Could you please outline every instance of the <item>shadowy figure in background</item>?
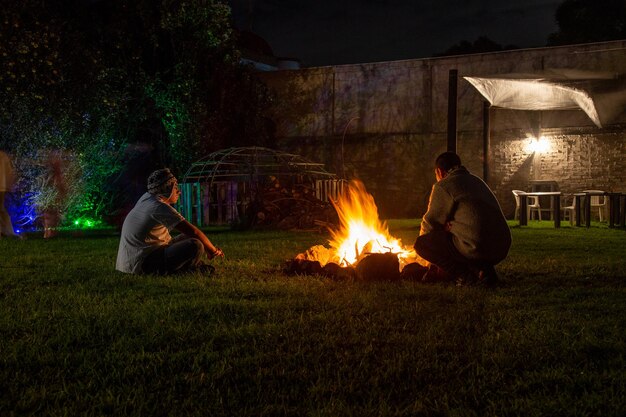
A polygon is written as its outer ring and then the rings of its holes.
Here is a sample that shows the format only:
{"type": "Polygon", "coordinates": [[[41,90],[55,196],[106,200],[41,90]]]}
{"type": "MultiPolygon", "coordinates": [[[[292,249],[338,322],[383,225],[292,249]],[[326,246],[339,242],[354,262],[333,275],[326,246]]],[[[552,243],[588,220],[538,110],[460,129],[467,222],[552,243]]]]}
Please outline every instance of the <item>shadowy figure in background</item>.
{"type": "Polygon", "coordinates": [[[138,200],[145,192],[145,180],[156,168],[170,165],[171,159],[169,155],[169,137],[162,121],[162,115],[153,99],[147,98],[144,102],[145,119],[138,125],[135,137],[124,150],[122,171],[108,184],[110,194],[115,196],[116,207],[110,211],[110,222],[121,228],[123,220],[138,200]]]}
{"type": "Polygon", "coordinates": [[[484,181],[471,173],[462,164],[459,156],[452,152],[444,152],[435,161],[435,173],[437,181],[432,188],[427,211],[422,219],[420,235],[416,240],[414,247],[418,255],[432,264],[422,279],[423,282],[456,281],[456,285],[495,285],[498,279],[494,266],[507,257],[511,242],[511,233],[496,197],[484,181]]]}
{"type": "Polygon", "coordinates": [[[61,209],[67,196],[67,186],[63,175],[64,167],[64,161],[61,153],[56,151],[49,152],[45,161],[46,174],[43,180],[42,192],[49,193],[46,197],[46,203],[42,208],[42,213],[44,229],[44,238],[48,239],[57,235],[57,229],[61,220],[61,209]]]}
{"type": "Polygon", "coordinates": [[[121,230],[123,221],[135,204],[145,191],[145,180],[158,166],[156,161],[153,157],[153,149],[149,144],[143,143],[130,143],[126,147],[122,156],[122,167],[119,173],[109,179],[105,185],[107,194],[111,195],[111,199],[107,208],[106,221],[121,230]]]}
{"type": "MultiPolygon", "coordinates": [[[[144,103],[145,119],[141,121],[138,127],[135,139],[136,144],[148,145],[150,152],[150,159],[156,166],[150,172],[158,167],[169,166],[171,163],[170,152],[170,142],[168,133],[163,123],[163,111],[159,109],[154,100],[150,98],[145,98],[144,103]]],[[[146,177],[141,178],[142,184],[146,177]]]]}
{"type": "Polygon", "coordinates": [[[6,194],[12,191],[16,179],[15,172],[12,162],[8,154],[1,150],[0,151],[0,238],[4,236],[11,237],[21,238],[21,236],[17,235],[14,230],[9,213],[5,206],[5,200],[6,194]]]}
{"type": "Polygon", "coordinates": [[[136,274],[148,273],[161,275],[192,271],[198,271],[204,273],[212,273],[214,269],[211,265],[204,264],[201,259],[205,252],[209,259],[216,257],[224,257],[223,251],[213,245],[205,234],[186,220],[172,205],[177,202],[181,194],[178,188],[178,181],[168,168],[154,171],[149,177],[147,191],[143,194],[125,219],[123,224],[116,263],[116,269],[122,272],[136,274]],[[173,228],[182,233],[172,239],[170,232],[173,228]]]}

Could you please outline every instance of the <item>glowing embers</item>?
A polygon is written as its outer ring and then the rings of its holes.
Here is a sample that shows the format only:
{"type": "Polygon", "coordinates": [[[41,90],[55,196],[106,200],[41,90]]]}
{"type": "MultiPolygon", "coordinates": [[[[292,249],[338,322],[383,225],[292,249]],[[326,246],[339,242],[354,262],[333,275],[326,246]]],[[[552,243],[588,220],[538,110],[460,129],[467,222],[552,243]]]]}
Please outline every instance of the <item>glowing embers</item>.
{"type": "Polygon", "coordinates": [[[331,239],[328,247],[317,245],[298,255],[286,265],[285,273],[320,273],[341,278],[353,276],[367,280],[379,275],[382,279],[391,278],[387,275],[399,275],[406,265],[416,263],[425,264],[411,247],[404,246],[400,240],[390,235],[387,225],[379,220],[377,207],[372,196],[367,192],[364,185],[359,181],[351,181],[346,192],[333,203],[339,218],[338,228],[331,231],[331,239]]]}

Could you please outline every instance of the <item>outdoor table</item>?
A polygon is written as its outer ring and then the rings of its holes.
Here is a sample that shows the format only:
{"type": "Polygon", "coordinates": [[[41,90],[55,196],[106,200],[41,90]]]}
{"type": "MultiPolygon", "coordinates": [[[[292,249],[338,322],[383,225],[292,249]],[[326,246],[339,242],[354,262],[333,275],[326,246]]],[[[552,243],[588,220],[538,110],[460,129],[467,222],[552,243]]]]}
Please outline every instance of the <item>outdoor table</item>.
{"type": "Polygon", "coordinates": [[[590,196],[604,196],[608,198],[609,213],[608,226],[611,228],[616,227],[624,227],[626,224],[626,194],[619,192],[589,192],[576,193],[573,195],[576,200],[576,226],[581,226],[581,200],[584,196],[584,204],[585,226],[589,229],[591,221],[591,200],[590,196]]]}
{"type": "Polygon", "coordinates": [[[528,202],[527,197],[531,196],[535,196],[539,197],[543,196],[547,196],[551,198],[551,203],[552,217],[554,220],[554,228],[560,228],[561,215],[560,200],[561,192],[555,192],[524,192],[523,194],[519,194],[520,200],[520,204],[519,223],[521,227],[527,225],[527,212],[528,202]]]}

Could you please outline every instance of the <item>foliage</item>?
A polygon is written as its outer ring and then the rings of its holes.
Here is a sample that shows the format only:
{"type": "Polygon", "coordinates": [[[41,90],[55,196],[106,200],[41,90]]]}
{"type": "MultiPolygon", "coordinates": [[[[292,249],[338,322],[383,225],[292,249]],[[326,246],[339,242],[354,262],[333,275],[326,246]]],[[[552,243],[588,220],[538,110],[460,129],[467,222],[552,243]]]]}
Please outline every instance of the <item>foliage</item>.
{"type": "Polygon", "coordinates": [[[626,3],[622,0],[566,0],[558,6],[555,16],[559,28],[558,32],[551,34],[548,40],[548,45],[561,45],[626,39],[626,3]]]}
{"type": "Polygon", "coordinates": [[[65,57],[62,52],[64,25],[54,18],[53,12],[50,19],[42,19],[35,10],[45,8],[45,1],[27,0],[7,7],[3,7],[0,34],[0,54],[2,58],[2,70],[0,77],[2,84],[2,116],[6,118],[13,103],[29,103],[29,110],[34,110],[41,114],[48,99],[52,98],[59,99],[64,77],[65,57]]]}
{"type": "Polygon", "coordinates": [[[112,0],[53,2],[42,0],[26,0],[5,4],[0,12],[0,148],[8,149],[22,164],[22,192],[41,197],[48,194],[36,190],[37,155],[53,149],[74,154],[83,175],[80,182],[84,194],[67,211],[81,211],[90,206],[94,215],[114,212],[129,188],[121,179],[134,183],[144,183],[150,170],[168,165],[181,175],[190,162],[209,152],[239,142],[266,144],[272,133],[265,124],[264,109],[269,102],[266,90],[247,69],[241,67],[230,22],[229,8],[218,0],[112,0]],[[128,164],[143,166],[140,171],[128,164]]]}
{"type": "MultiPolygon", "coordinates": [[[[535,222],[544,228],[512,228],[513,246],[509,257],[498,267],[504,284],[493,290],[423,285],[411,282],[369,284],[333,281],[317,276],[286,277],[278,272],[282,260],[328,239],[326,235],[286,232],[231,232],[221,229],[209,229],[210,238],[227,252],[227,259],[216,261],[217,276],[189,274],[174,277],[130,276],[113,271],[119,236],[103,234],[47,241],[35,236],[23,241],[0,240],[0,294],[0,414],[201,416],[238,415],[331,415],[396,416],[428,415],[621,416],[626,408],[624,340],[626,305],[624,231],[603,227],[554,229],[549,222],[535,222]]],[[[415,221],[390,222],[393,235],[410,242],[419,231],[415,221]]]]}
{"type": "Polygon", "coordinates": [[[488,38],[480,35],[474,42],[464,40],[450,47],[444,52],[433,55],[436,56],[445,56],[469,54],[492,52],[507,50],[518,49],[519,47],[512,45],[503,46],[488,38]]]}
{"type": "Polygon", "coordinates": [[[51,209],[57,209],[62,212],[66,212],[68,208],[74,205],[77,198],[82,194],[81,183],[81,167],[74,155],[63,154],[56,151],[48,151],[43,154],[37,155],[37,164],[40,169],[37,175],[33,176],[36,179],[30,183],[33,189],[29,190],[31,196],[31,203],[41,212],[51,209]]]}

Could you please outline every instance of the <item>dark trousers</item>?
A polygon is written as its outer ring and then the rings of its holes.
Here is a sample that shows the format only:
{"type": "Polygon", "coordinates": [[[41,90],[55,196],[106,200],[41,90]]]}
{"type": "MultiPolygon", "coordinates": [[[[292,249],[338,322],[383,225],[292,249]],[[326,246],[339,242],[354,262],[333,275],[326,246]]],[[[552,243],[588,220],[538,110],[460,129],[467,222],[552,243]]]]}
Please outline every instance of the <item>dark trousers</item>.
{"type": "Polygon", "coordinates": [[[5,206],[5,198],[6,192],[0,190],[0,237],[4,235],[5,236],[15,236],[15,232],[14,232],[10,216],[5,206]]]}
{"type": "Polygon", "coordinates": [[[187,271],[193,269],[200,264],[201,257],[204,253],[204,248],[200,240],[183,235],[179,235],[171,240],[170,243],[159,248],[146,257],[142,264],[142,269],[144,273],[164,275],[187,271]]]}
{"type": "Polygon", "coordinates": [[[449,279],[453,279],[477,272],[486,268],[495,266],[496,262],[469,260],[460,253],[454,245],[451,233],[444,231],[435,231],[419,236],[416,240],[414,248],[419,256],[437,266],[447,274],[449,279]]]}

